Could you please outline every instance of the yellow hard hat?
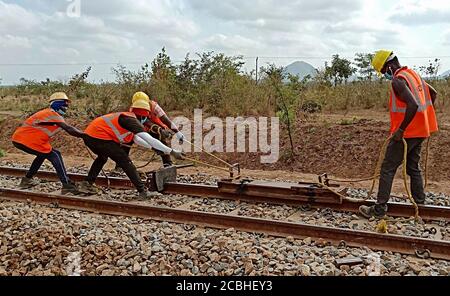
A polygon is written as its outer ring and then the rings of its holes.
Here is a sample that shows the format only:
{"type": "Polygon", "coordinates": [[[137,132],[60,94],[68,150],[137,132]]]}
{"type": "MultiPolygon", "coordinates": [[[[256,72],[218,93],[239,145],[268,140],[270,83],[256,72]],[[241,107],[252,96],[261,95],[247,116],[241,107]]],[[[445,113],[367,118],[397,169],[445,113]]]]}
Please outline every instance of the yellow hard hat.
{"type": "Polygon", "coordinates": [[[69,102],[70,103],[71,101],[66,94],[67,93],[61,92],[56,92],[50,96],[49,103],[51,103],[58,100],[64,100],[69,102]]]}
{"type": "Polygon", "coordinates": [[[133,96],[132,100],[132,104],[133,104],[138,101],[150,102],[150,98],[149,97],[146,93],[142,92],[136,92],[133,96]]]}
{"type": "Polygon", "coordinates": [[[393,54],[393,51],[385,50],[381,50],[376,52],[372,61],[372,65],[379,75],[381,72],[381,71],[386,63],[393,54]]]}
{"type": "Polygon", "coordinates": [[[134,102],[133,103],[131,107],[131,109],[143,109],[148,111],[152,111],[151,110],[149,102],[145,101],[141,99],[134,102]]]}

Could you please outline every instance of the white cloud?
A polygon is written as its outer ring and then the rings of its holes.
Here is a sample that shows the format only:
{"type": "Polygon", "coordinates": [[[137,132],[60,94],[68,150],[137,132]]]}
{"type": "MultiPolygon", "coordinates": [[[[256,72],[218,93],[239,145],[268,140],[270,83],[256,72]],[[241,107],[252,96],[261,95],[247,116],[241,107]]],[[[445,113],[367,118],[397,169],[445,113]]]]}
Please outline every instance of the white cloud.
{"type": "MultiPolygon", "coordinates": [[[[216,1],[194,0],[136,0],[131,2],[124,0],[81,0],[81,18],[70,18],[66,16],[67,1],[21,0],[0,0],[0,58],[11,63],[78,63],[95,61],[115,63],[122,62],[150,61],[164,45],[174,61],[181,59],[185,54],[212,50],[232,55],[283,57],[299,56],[314,57],[330,57],[336,53],[350,58],[357,52],[372,52],[380,48],[391,48],[403,56],[441,56],[450,53],[450,33],[447,28],[450,17],[450,1],[386,0],[374,1],[352,0],[335,1],[329,0],[277,0],[236,0],[216,1]]],[[[65,74],[64,66],[54,70],[47,67],[7,68],[0,68],[0,74],[7,83],[17,82],[18,77],[56,77],[65,74]]],[[[95,80],[108,78],[110,66],[105,66],[99,70],[93,70],[95,80]]],[[[305,60],[319,67],[329,58],[305,60]]],[[[443,69],[450,68],[450,59],[442,59],[443,69]]],[[[266,61],[284,64],[289,59],[275,59],[266,61]]],[[[421,59],[407,62],[422,64],[421,59]]]]}

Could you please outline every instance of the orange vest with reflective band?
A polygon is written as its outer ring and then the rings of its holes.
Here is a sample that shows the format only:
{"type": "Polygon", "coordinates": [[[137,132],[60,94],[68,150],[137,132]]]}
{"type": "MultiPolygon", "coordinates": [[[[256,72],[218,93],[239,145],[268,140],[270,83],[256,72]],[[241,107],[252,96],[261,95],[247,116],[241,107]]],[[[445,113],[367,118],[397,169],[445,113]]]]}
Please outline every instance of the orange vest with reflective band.
{"type": "MultiPolygon", "coordinates": [[[[438,131],[438,125],[434,107],[432,101],[429,87],[421,77],[414,71],[404,66],[395,73],[395,77],[405,80],[419,107],[413,120],[405,131],[404,136],[406,138],[429,138],[431,134],[438,131]]],[[[407,104],[399,99],[391,86],[390,104],[391,124],[391,134],[395,133],[400,127],[406,115],[407,104]]]]}
{"type": "Polygon", "coordinates": [[[131,117],[136,118],[135,114],[128,112],[119,112],[105,115],[96,119],[86,128],[85,133],[91,137],[96,139],[113,141],[120,144],[129,143],[134,139],[134,134],[127,130],[121,127],[119,123],[119,116],[123,115],[131,117]]]}
{"type": "Polygon", "coordinates": [[[55,135],[62,129],[56,125],[40,125],[43,123],[61,123],[65,122],[63,117],[55,111],[51,109],[44,109],[34,114],[26,120],[23,125],[16,130],[12,137],[12,141],[23,145],[29,148],[42,153],[49,153],[53,150],[50,142],[55,135]]]}

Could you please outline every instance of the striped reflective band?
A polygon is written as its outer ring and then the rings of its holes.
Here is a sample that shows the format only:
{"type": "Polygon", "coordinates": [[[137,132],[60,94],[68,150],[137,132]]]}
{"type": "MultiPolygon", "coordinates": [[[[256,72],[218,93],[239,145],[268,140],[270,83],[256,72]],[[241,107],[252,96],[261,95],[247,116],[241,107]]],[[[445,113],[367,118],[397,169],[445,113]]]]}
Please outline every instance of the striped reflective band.
{"type": "MultiPolygon", "coordinates": [[[[421,82],[424,94],[425,94],[425,102],[422,102],[422,101],[417,88],[413,86],[415,85],[413,79],[410,75],[409,73],[401,73],[402,77],[406,78],[413,94],[415,100],[419,108],[418,107],[418,112],[423,112],[427,110],[427,108],[433,105],[430,97],[428,92],[426,90],[426,85],[425,81],[421,78],[421,82]]],[[[391,86],[393,96],[392,109],[391,111],[395,113],[406,113],[406,108],[404,107],[401,108],[397,106],[397,101],[398,97],[396,96],[395,92],[391,86]]]]}
{"type": "Polygon", "coordinates": [[[59,115],[52,115],[42,119],[38,119],[34,120],[31,124],[25,123],[24,122],[23,126],[30,127],[34,128],[43,132],[51,138],[61,131],[61,128],[59,127],[55,130],[53,132],[48,128],[39,124],[44,123],[52,123],[49,121],[54,120],[63,121],[63,118],[59,115]]]}
{"type": "Polygon", "coordinates": [[[126,133],[122,134],[121,134],[117,128],[112,122],[114,120],[119,117],[120,117],[121,114],[113,114],[111,118],[109,117],[111,116],[103,116],[102,118],[111,129],[121,144],[125,143],[125,139],[130,135],[133,133],[129,132],[126,133]]]}

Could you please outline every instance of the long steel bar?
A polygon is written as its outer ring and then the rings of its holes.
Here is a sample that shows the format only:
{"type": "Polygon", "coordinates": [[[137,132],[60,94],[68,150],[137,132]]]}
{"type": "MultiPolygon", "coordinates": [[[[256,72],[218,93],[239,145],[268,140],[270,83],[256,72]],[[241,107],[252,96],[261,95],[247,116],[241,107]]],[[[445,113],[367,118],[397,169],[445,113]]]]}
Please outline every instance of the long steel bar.
{"type": "Polygon", "coordinates": [[[394,235],[327,227],[254,218],[223,214],[219,214],[150,206],[132,203],[124,203],[95,199],[54,195],[23,191],[0,189],[0,198],[17,201],[27,202],[31,201],[41,204],[49,204],[63,208],[73,209],[104,214],[149,218],[158,221],[193,224],[207,227],[223,229],[233,228],[237,230],[244,231],[263,233],[279,237],[291,236],[297,238],[311,237],[315,240],[323,239],[331,243],[338,244],[343,242],[352,247],[368,247],[374,250],[397,252],[404,254],[416,254],[424,251],[428,252],[431,258],[450,260],[450,242],[394,235]]]}
{"type": "MultiPolygon", "coordinates": [[[[255,196],[255,195],[250,196],[244,193],[231,193],[220,192],[218,186],[210,186],[194,184],[174,183],[167,183],[165,188],[164,193],[169,194],[179,194],[207,198],[213,198],[231,200],[237,200],[255,203],[255,202],[262,203],[298,206],[308,205],[314,208],[329,208],[334,210],[345,211],[356,213],[361,205],[374,205],[373,201],[363,201],[356,203],[343,200],[341,204],[314,202],[297,199],[278,197],[255,196]]],[[[426,220],[437,220],[450,221],[450,207],[428,206],[419,206],[420,216],[426,220]]],[[[414,210],[411,205],[403,203],[392,203],[389,203],[389,215],[395,217],[410,217],[414,216],[414,210]]],[[[107,186],[109,181],[109,185],[115,188],[123,188],[121,189],[133,188],[133,184],[128,179],[118,178],[110,178],[98,177],[97,184],[101,186],[107,186]]],[[[19,177],[24,176],[26,170],[6,167],[0,167],[0,174],[19,177]]],[[[39,172],[37,177],[48,180],[59,181],[57,176],[54,172],[39,172]]],[[[70,178],[75,181],[83,181],[86,176],[78,174],[69,174],[70,178]]],[[[235,185],[236,192],[239,190],[239,185],[235,185]]]]}

